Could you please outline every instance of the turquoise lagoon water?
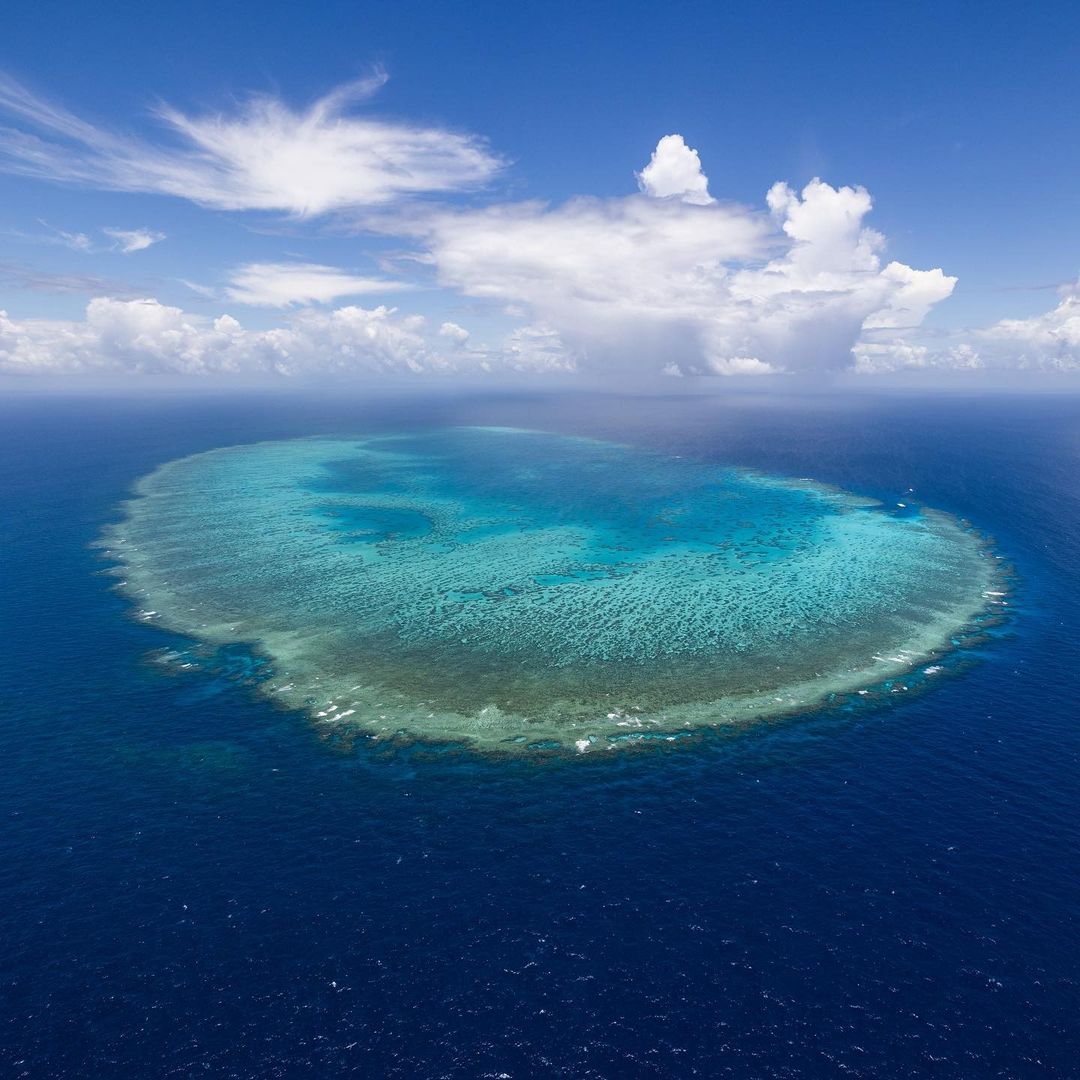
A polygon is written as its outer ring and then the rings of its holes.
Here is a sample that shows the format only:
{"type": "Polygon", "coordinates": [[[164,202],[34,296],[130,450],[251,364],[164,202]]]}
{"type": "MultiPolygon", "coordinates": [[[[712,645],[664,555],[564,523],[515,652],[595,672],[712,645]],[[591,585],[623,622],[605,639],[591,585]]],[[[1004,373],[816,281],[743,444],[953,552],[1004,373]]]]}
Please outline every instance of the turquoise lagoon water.
{"type": "Polygon", "coordinates": [[[977,534],[950,515],[901,503],[890,507],[804,479],[781,478],[598,440],[505,428],[456,428],[353,438],[294,439],[219,449],[170,462],[141,480],[123,518],[103,539],[141,616],[212,646],[249,645],[270,662],[259,689],[333,731],[462,742],[482,750],[560,746],[583,752],[798,711],[929,666],[979,620],[1000,593],[1000,564],[977,534]]]}

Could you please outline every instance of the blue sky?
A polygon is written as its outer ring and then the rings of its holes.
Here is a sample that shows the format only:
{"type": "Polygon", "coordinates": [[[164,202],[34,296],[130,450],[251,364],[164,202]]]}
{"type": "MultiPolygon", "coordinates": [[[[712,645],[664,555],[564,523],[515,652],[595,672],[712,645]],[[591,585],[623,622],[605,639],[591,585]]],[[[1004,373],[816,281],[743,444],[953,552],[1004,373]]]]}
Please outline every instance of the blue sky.
{"type": "MultiPolygon", "coordinates": [[[[143,333],[182,335],[213,368],[203,324],[226,313],[252,335],[289,325],[310,311],[301,342],[290,339],[289,357],[325,346],[359,357],[358,367],[631,368],[689,374],[1005,366],[1080,366],[1080,9],[1076,5],[316,4],[9,5],[0,44],[0,69],[15,81],[1,112],[0,161],[25,174],[42,131],[41,109],[53,105],[96,131],[131,140],[144,160],[158,151],[175,152],[185,138],[153,112],[167,105],[197,123],[215,115],[250,130],[251,94],[298,114],[348,81],[385,72],[385,82],[326,122],[377,119],[394,138],[456,140],[451,174],[373,203],[344,180],[333,206],[306,210],[241,194],[164,194],[144,177],[124,190],[66,159],[33,166],[34,175],[0,174],[0,358],[8,369],[184,368],[143,333]],[[672,168],[693,167],[682,148],[699,154],[710,206],[635,177],[665,135],[682,136],[672,168]],[[394,307],[361,331],[396,332],[374,364],[324,322],[337,309],[394,307]],[[98,307],[98,330],[74,329],[86,320],[87,303],[109,297],[118,305],[154,299],[181,317],[137,309],[149,326],[131,324],[132,310],[98,307]],[[829,187],[812,203],[782,199],[771,208],[765,195],[778,181],[805,201],[804,187],[817,176],[829,187]],[[827,216],[860,213],[858,225],[881,236],[820,234],[827,216]],[[604,221],[623,239],[614,242],[611,266],[588,257],[604,221]],[[333,274],[393,285],[330,296],[333,274]],[[892,264],[945,278],[887,282],[877,272],[892,264]],[[581,195],[600,200],[583,225],[580,214],[560,211],[581,195]],[[701,223],[716,231],[715,252],[688,235],[701,223]],[[810,231],[796,236],[790,215],[800,205],[810,231]],[[874,208],[838,196],[864,186],[874,208]],[[493,257],[490,245],[503,235],[515,249],[493,257]],[[314,265],[322,296],[303,295],[314,265]],[[526,273],[515,260],[520,245],[534,252],[526,273]],[[254,305],[250,266],[262,267],[254,305]],[[752,244],[734,230],[761,227],[752,244]],[[265,267],[292,268],[268,281],[265,267]]],[[[233,363],[266,365],[267,339],[251,339],[233,363]]]]}

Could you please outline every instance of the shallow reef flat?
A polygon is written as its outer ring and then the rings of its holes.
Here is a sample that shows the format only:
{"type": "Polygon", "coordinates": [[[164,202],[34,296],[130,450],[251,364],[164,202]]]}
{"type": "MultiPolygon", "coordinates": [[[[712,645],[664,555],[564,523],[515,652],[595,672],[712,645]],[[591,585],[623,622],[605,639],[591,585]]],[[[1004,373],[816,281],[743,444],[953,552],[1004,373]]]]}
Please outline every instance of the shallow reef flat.
{"type": "Polygon", "coordinates": [[[142,616],[212,646],[247,645],[268,659],[273,675],[258,682],[260,692],[308,712],[318,724],[383,737],[461,742],[476,749],[506,751],[558,746],[585,752],[797,712],[931,664],[979,622],[1000,590],[1000,564],[979,534],[947,514],[913,506],[892,508],[808,481],[783,479],[590,439],[503,428],[457,428],[417,433],[269,442],[210,451],[166,464],[140,481],[123,517],[102,538],[142,616]]]}

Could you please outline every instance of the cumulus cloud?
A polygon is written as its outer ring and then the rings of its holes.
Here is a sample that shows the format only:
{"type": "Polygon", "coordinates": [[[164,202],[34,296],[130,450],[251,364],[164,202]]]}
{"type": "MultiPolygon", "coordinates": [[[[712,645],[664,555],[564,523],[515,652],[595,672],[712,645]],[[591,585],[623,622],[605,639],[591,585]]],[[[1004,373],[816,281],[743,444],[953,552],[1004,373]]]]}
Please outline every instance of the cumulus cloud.
{"type": "MultiPolygon", "coordinates": [[[[865,373],[918,369],[1012,366],[1049,369],[1080,368],[1080,284],[1068,287],[1054,310],[960,335],[920,330],[931,310],[951,295],[957,281],[939,268],[918,269],[886,256],[886,239],[867,223],[874,203],[865,188],[812,180],[800,189],[778,181],[755,207],[715,199],[698,153],[678,133],[663,137],[637,176],[638,193],[617,197],[454,206],[411,198],[472,190],[489,181],[504,165],[482,139],[436,127],[390,122],[357,110],[386,80],[378,72],[298,109],[271,95],[255,95],[220,113],[188,113],[164,105],[155,110],[169,137],[157,140],[98,127],[0,76],[0,109],[16,121],[0,131],[0,170],[98,188],[179,196],[214,209],[276,211],[302,218],[349,210],[362,229],[413,243],[402,265],[425,264],[442,288],[490,303],[520,323],[498,344],[481,344],[453,321],[430,330],[422,319],[385,308],[311,306],[410,288],[410,284],[310,262],[250,262],[234,267],[220,287],[190,286],[213,302],[292,309],[285,324],[273,330],[247,331],[230,314],[213,321],[149,300],[96,299],[82,322],[0,322],[0,362],[7,370],[332,371],[568,370],[738,376],[854,370],[865,373]]],[[[149,229],[104,228],[115,249],[129,255],[165,238],[149,229]]],[[[99,249],[87,233],[52,230],[46,241],[87,253],[99,249]]]]}
{"type": "Polygon", "coordinates": [[[441,324],[439,331],[440,336],[458,344],[464,344],[470,338],[470,332],[456,323],[450,321],[446,321],[441,324]]]}
{"type": "Polygon", "coordinates": [[[1056,370],[1080,370],[1080,280],[1063,287],[1060,291],[1060,300],[1056,307],[1043,314],[1024,319],[1005,319],[978,333],[979,347],[995,356],[1007,352],[1017,367],[1056,370]]]}
{"type": "Polygon", "coordinates": [[[950,295],[957,280],[938,269],[917,270],[895,261],[882,266],[883,236],[864,224],[873,202],[864,188],[834,187],[815,178],[799,192],[780,182],[766,194],[767,211],[712,201],[696,154],[677,136],[666,137],[638,178],[645,194],[609,199],[577,198],[557,207],[531,202],[433,213],[411,226],[422,239],[441,284],[473,297],[495,300],[556,331],[583,367],[709,374],[765,374],[850,368],[854,350],[869,333],[876,345],[888,344],[901,328],[918,325],[932,306],[950,295]]]}
{"type": "Polygon", "coordinates": [[[579,198],[553,210],[539,203],[498,205],[475,211],[445,212],[429,216],[419,227],[440,284],[471,297],[493,300],[557,331],[576,353],[589,356],[592,367],[631,367],[652,350],[662,365],[664,352],[685,347],[697,354],[701,348],[679,328],[694,325],[722,284],[727,273],[722,260],[750,258],[766,244],[767,223],[743,212],[720,207],[710,208],[638,197],[609,200],[579,198]]]}
{"type": "Polygon", "coordinates": [[[708,193],[708,181],[702,169],[698,152],[687,145],[681,135],[673,134],[661,138],[651,157],[649,164],[637,175],[640,189],[645,194],[655,198],[676,197],[689,204],[708,205],[714,201],[708,193]]]}
{"type": "Polygon", "coordinates": [[[19,323],[0,315],[0,367],[9,372],[85,372],[108,371],[197,374],[210,372],[291,375],[317,371],[416,371],[436,369],[441,365],[426,347],[422,319],[403,317],[384,305],[370,310],[349,306],[332,312],[302,311],[286,326],[264,331],[249,331],[228,314],[211,321],[150,299],[127,301],[98,297],[89,303],[84,321],[29,320],[19,323]]]}
{"type": "Polygon", "coordinates": [[[999,370],[1017,370],[1037,372],[1080,372],[1080,280],[1061,287],[1059,303],[1049,311],[1026,318],[1001,320],[987,327],[968,330],[940,332],[927,340],[919,341],[908,335],[894,334],[884,341],[863,340],[855,349],[855,370],[866,375],[912,370],[988,371],[999,370]]]}
{"type": "Polygon", "coordinates": [[[250,306],[281,307],[329,303],[341,298],[405,290],[411,286],[403,282],[360,276],[329,266],[309,263],[248,263],[234,269],[224,293],[225,299],[250,306]]]}
{"type": "Polygon", "coordinates": [[[129,230],[105,227],[102,232],[114,240],[118,249],[125,254],[129,254],[144,250],[165,239],[165,234],[147,229],[137,229],[129,230]]]}
{"type": "Polygon", "coordinates": [[[557,331],[548,326],[540,325],[528,325],[516,329],[507,337],[497,358],[498,364],[518,372],[573,372],[577,370],[577,358],[565,344],[557,331]]]}
{"type": "Polygon", "coordinates": [[[0,108],[21,126],[0,128],[0,168],[12,173],[110,190],[174,195],[216,209],[281,211],[303,218],[349,207],[377,206],[411,195],[467,190],[483,184],[503,165],[480,138],[439,128],[404,124],[353,114],[351,107],[373,95],[387,79],[380,71],[374,77],[341,86],[304,109],[295,109],[276,97],[255,94],[230,112],[191,114],[163,104],[155,114],[181,143],[153,142],[99,127],[44,99],[11,78],[0,76],[0,108]]]}
{"type": "Polygon", "coordinates": [[[535,331],[540,339],[526,345],[520,338],[530,331],[525,327],[497,347],[467,347],[467,335],[429,335],[424,317],[404,315],[384,305],[370,310],[351,305],[330,311],[308,308],[295,313],[285,325],[266,330],[249,330],[229,314],[211,320],[150,299],[126,301],[101,297],[90,301],[83,321],[33,320],[16,321],[0,310],[0,372],[15,374],[129,373],[134,374],[213,374],[296,376],[319,374],[351,375],[566,370],[573,365],[546,331],[535,331]]]}
{"type": "Polygon", "coordinates": [[[977,371],[987,367],[983,356],[968,342],[951,343],[937,342],[930,345],[899,338],[881,342],[861,341],[852,349],[855,360],[853,369],[856,374],[865,375],[885,374],[915,370],[977,371]]]}

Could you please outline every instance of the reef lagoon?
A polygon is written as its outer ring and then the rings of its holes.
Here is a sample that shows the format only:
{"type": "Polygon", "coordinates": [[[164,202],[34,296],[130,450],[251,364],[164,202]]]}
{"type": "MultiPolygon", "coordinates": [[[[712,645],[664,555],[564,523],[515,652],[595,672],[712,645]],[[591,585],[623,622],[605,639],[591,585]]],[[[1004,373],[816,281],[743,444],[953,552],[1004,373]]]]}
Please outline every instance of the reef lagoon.
{"type": "MultiPolygon", "coordinates": [[[[903,693],[908,672],[940,670],[937,661],[992,613],[1005,594],[1000,560],[978,533],[952,515],[918,505],[912,495],[889,505],[804,478],[792,479],[600,439],[505,427],[475,426],[351,437],[293,439],[219,448],[167,463],[141,479],[121,521],[108,528],[102,542],[140,616],[211,647],[248,646],[265,661],[253,685],[279,702],[305,711],[331,733],[459,743],[480,750],[607,749],[804,711],[875,686],[903,693]]],[[[199,663],[199,652],[167,650],[159,658],[182,667],[199,663]]]]}

